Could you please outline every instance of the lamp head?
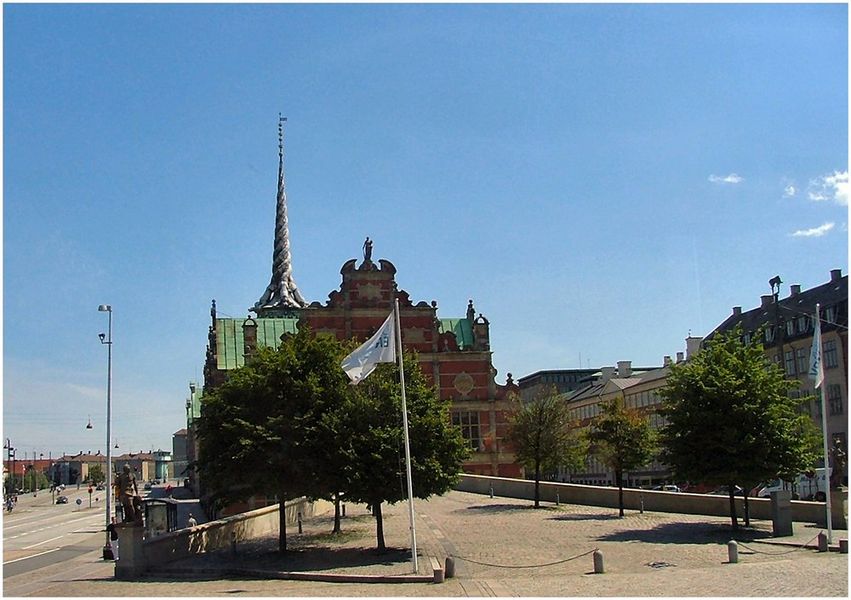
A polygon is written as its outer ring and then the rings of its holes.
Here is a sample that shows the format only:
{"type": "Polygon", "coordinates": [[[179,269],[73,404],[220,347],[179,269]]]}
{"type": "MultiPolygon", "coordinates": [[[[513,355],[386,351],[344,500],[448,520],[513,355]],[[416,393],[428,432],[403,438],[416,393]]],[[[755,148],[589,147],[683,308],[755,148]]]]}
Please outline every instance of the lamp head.
{"type": "Polygon", "coordinates": [[[112,311],[111,306],[112,305],[110,305],[103,304],[98,306],[98,311],[103,312],[110,312],[112,311]]]}
{"type": "Polygon", "coordinates": [[[99,333],[98,336],[101,342],[104,342],[105,338],[105,334],[103,333],[99,333]]]}

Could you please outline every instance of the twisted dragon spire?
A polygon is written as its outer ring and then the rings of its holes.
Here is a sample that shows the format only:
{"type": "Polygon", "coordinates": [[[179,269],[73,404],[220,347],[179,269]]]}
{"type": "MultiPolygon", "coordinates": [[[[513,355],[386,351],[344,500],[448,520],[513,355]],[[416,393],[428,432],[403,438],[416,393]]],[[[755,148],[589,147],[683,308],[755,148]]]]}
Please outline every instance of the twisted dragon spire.
{"type": "Polygon", "coordinates": [[[250,310],[261,316],[263,312],[273,311],[277,309],[300,308],[308,305],[301,295],[293,278],[292,271],[292,264],[288,230],[287,207],[283,161],[283,125],[287,118],[279,115],[278,131],[279,143],[279,157],[278,180],[272,274],[271,280],[265,291],[258,302],[250,310]]]}

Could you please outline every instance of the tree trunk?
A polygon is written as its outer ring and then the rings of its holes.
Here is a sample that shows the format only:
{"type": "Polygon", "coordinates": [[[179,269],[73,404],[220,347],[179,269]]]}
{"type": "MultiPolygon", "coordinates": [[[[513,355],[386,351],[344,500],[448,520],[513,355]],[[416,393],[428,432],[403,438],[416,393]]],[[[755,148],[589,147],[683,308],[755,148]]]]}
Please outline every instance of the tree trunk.
{"type": "Polygon", "coordinates": [[[623,472],[620,470],[616,470],[615,474],[617,483],[619,490],[619,517],[624,517],[623,487],[623,472]]]}
{"type": "Polygon", "coordinates": [[[729,499],[730,512],[732,528],[737,531],[738,525],[736,509],[734,497],[735,488],[731,483],[728,487],[729,499]]]}
{"type": "Polygon", "coordinates": [[[747,494],[747,489],[746,486],[743,490],[744,512],[744,527],[750,527],[749,504],[749,498],[747,494]]]}
{"type": "Polygon", "coordinates": [[[334,516],[334,525],[332,533],[341,533],[341,518],[340,503],[340,499],[338,494],[334,494],[333,498],[334,500],[335,513],[334,516]]]}
{"type": "Polygon", "coordinates": [[[384,538],[383,523],[383,518],[381,508],[381,501],[374,501],[372,505],[376,521],[377,549],[378,552],[386,552],[386,547],[384,538]]]}
{"type": "Polygon", "coordinates": [[[279,550],[282,554],[287,552],[286,525],[286,494],[281,491],[279,505],[279,550]]]}
{"type": "Polygon", "coordinates": [[[539,463],[536,463],[535,474],[534,500],[534,507],[539,509],[540,503],[540,467],[539,463]]]}

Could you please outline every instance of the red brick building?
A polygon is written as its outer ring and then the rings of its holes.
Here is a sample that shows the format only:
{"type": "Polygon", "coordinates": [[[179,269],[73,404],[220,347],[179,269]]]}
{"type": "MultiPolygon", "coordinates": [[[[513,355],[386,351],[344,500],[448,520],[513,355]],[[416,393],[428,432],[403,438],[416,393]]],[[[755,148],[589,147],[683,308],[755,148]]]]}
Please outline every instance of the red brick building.
{"type": "MultiPolygon", "coordinates": [[[[462,318],[438,318],[436,303],[413,302],[408,293],[397,286],[395,265],[386,260],[372,261],[372,241],[365,242],[363,260],[358,266],[356,258],[348,260],[341,269],[342,281],[339,288],[331,292],[326,303],[308,302],[303,299],[293,279],[288,233],[287,206],[283,167],[283,133],[281,120],[279,124],[279,167],[272,277],[260,300],[250,309],[257,317],[244,319],[218,318],[213,300],[204,375],[204,391],[210,390],[223,382],[229,371],[245,364],[245,358],[258,346],[278,346],[282,335],[295,332],[299,327],[308,326],[317,334],[330,334],[341,340],[365,341],[379,328],[392,309],[395,299],[399,299],[403,347],[417,351],[422,371],[437,387],[440,397],[452,401],[451,418],[471,444],[473,455],[464,465],[464,470],[471,473],[518,477],[522,472],[509,445],[505,441],[509,392],[520,392],[508,373],[506,385],[496,384],[489,337],[489,322],[481,315],[476,316],[471,299],[462,318]]],[[[187,405],[190,435],[197,410],[204,402],[193,393],[193,398],[187,405]]],[[[187,449],[191,462],[198,446],[191,440],[187,449]]]]}

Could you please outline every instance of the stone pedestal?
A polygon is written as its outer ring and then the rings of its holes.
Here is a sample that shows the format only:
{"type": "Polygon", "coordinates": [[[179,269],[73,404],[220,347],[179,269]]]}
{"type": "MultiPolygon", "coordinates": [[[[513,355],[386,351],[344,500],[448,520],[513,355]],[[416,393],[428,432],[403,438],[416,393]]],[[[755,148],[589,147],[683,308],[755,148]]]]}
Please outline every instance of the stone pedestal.
{"type": "Polygon", "coordinates": [[[115,525],[118,536],[118,558],[115,563],[115,578],[121,580],[133,580],[139,577],[146,569],[142,545],[143,540],[144,528],[131,523],[115,525]]]}
{"type": "Polygon", "coordinates": [[[773,536],[778,537],[793,536],[792,520],[791,491],[774,491],[770,493],[771,505],[771,509],[773,528],[773,536]]]}

